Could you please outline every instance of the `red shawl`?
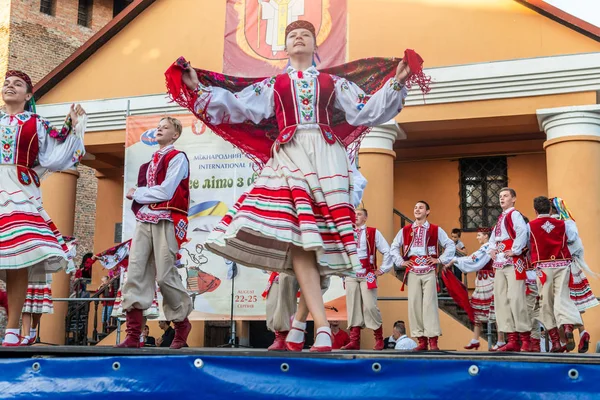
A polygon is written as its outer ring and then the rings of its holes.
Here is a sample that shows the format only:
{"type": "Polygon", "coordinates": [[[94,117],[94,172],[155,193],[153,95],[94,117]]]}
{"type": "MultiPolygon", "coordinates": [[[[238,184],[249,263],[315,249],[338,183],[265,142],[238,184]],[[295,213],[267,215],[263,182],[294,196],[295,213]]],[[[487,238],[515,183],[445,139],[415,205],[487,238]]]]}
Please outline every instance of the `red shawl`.
{"type": "Polygon", "coordinates": [[[464,284],[457,279],[450,269],[443,270],[441,275],[449,294],[452,298],[467,314],[471,322],[474,322],[474,311],[471,305],[469,300],[469,296],[466,288],[464,284]]]}
{"type": "MultiPolygon", "coordinates": [[[[261,167],[271,158],[271,148],[279,133],[276,118],[272,117],[257,124],[248,121],[240,124],[226,124],[214,125],[203,116],[196,113],[194,109],[194,104],[197,97],[195,92],[189,90],[182,82],[183,67],[186,63],[185,59],[180,58],[169,67],[165,74],[168,93],[171,99],[183,107],[188,109],[218,135],[238,148],[261,167]]],[[[384,85],[388,79],[394,77],[400,58],[368,58],[321,70],[322,72],[344,78],[356,84],[368,95],[372,95],[384,85]]],[[[267,78],[240,78],[200,69],[195,69],[202,85],[223,88],[233,93],[239,92],[248,86],[262,81],[267,78]]],[[[361,139],[371,128],[364,126],[352,126],[346,122],[345,115],[342,111],[335,109],[331,126],[335,134],[352,152],[357,150],[361,139]]],[[[408,61],[412,74],[406,84],[410,88],[411,83],[419,85],[424,94],[428,92],[430,79],[423,74],[422,67],[423,59],[412,50],[406,50],[404,57],[408,61]]]]}

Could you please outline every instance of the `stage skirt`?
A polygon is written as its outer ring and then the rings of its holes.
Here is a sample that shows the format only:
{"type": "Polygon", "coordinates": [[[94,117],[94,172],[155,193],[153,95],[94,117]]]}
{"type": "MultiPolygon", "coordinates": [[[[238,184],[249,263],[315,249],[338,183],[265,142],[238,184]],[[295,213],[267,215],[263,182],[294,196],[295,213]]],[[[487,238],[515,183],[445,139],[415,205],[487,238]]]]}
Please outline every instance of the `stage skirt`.
{"type": "Polygon", "coordinates": [[[495,320],[495,317],[493,305],[494,296],[493,292],[494,282],[494,271],[479,271],[477,274],[477,278],[475,284],[475,289],[471,297],[471,305],[474,311],[475,323],[487,323],[489,319],[491,321],[495,320]]]}
{"type": "Polygon", "coordinates": [[[279,150],[274,149],[272,158],[265,165],[252,188],[241,197],[208,237],[206,246],[213,252],[245,266],[280,272],[293,273],[289,246],[296,246],[316,254],[320,275],[353,275],[361,266],[356,253],[356,243],[353,228],[355,213],[351,202],[352,182],[351,169],[345,148],[338,142],[328,145],[319,130],[298,130],[289,143],[281,145],[279,150]]]}

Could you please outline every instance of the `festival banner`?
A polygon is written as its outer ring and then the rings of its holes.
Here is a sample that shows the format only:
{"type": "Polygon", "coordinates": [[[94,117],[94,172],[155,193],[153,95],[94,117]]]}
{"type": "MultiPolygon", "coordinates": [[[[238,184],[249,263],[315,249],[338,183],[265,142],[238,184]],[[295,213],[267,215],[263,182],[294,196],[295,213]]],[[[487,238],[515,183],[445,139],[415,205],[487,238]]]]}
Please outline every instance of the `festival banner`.
{"type": "Polygon", "coordinates": [[[346,38],[347,26],[346,19],[347,9],[346,0],[227,0],[223,72],[226,74],[245,77],[272,76],[281,73],[287,63],[287,55],[285,51],[285,29],[288,24],[297,20],[306,20],[314,24],[317,34],[318,55],[321,61],[316,60],[318,68],[325,68],[346,63],[346,38]]]}
{"type": "MultiPolygon", "coordinates": [[[[182,267],[178,270],[194,304],[194,310],[189,319],[196,320],[229,320],[232,297],[234,304],[234,318],[238,320],[265,320],[266,301],[261,296],[266,287],[270,274],[259,269],[235,265],[205,249],[204,242],[214,227],[243,193],[251,187],[257,176],[254,166],[239,150],[218,136],[192,115],[175,115],[183,124],[183,134],[175,143],[176,148],[186,153],[190,162],[190,199],[188,237],[190,241],[182,249],[182,267]]],[[[150,160],[158,145],[155,138],[156,128],[162,116],[129,116],[127,122],[124,181],[124,192],[136,186],[139,167],[150,160]]],[[[328,309],[328,318],[346,320],[345,292],[340,278],[332,277],[330,289],[323,296],[328,309]]],[[[131,208],[131,201],[125,199],[123,206],[123,240],[131,239],[135,226],[135,218],[131,208]]]]}

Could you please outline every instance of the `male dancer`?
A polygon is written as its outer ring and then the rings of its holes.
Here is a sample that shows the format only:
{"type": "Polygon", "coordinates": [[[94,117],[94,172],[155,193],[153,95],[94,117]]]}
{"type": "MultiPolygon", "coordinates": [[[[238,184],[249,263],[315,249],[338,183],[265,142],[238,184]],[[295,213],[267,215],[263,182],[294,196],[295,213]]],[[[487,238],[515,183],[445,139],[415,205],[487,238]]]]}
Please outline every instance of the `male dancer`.
{"type": "Polygon", "coordinates": [[[377,306],[377,277],[391,270],[393,266],[393,258],[389,253],[390,247],[381,233],[375,228],[367,226],[368,213],[366,209],[362,208],[356,211],[357,253],[363,268],[357,272],[355,277],[349,277],[345,278],[346,301],[348,316],[348,324],[350,331],[350,343],[342,347],[342,350],[359,350],[361,329],[366,327],[374,331],[375,341],[374,350],[383,350],[384,344],[381,313],[377,306]],[[383,256],[383,265],[377,269],[376,256],[378,250],[383,256]]]}
{"type": "Polygon", "coordinates": [[[143,311],[151,307],[154,296],[156,280],[163,297],[163,308],[166,320],[174,321],[175,329],[175,337],[169,348],[176,349],[184,347],[192,325],[187,318],[194,307],[175,266],[178,249],[186,239],[187,221],[187,214],[189,202],[189,162],[185,153],[176,150],[173,145],[182,133],[181,121],[171,117],[165,117],[159,123],[156,136],[160,149],[154,153],[151,161],[141,166],[138,181],[138,188],[131,188],[126,197],[134,201],[132,207],[137,220],[134,234],[131,244],[127,281],[123,288],[122,308],[126,310],[127,328],[127,337],[118,347],[140,347],[140,336],[143,325],[143,311]]]}
{"type": "Polygon", "coordinates": [[[526,261],[523,255],[528,243],[528,228],[521,213],[514,208],[516,200],[516,192],[510,188],[502,188],[499,195],[502,211],[490,238],[490,248],[489,253],[494,261],[493,266],[495,270],[494,291],[494,301],[498,330],[506,333],[508,342],[497,351],[530,351],[531,345],[531,321],[527,307],[525,282],[526,278],[526,261]],[[519,336],[522,344],[519,348],[519,336]]]}
{"type": "Polygon", "coordinates": [[[539,196],[534,199],[534,207],[537,218],[529,223],[531,234],[530,245],[532,262],[538,271],[538,277],[542,285],[540,317],[552,341],[551,352],[564,352],[560,342],[558,327],[563,327],[567,342],[566,351],[572,351],[575,347],[573,332],[574,325],[582,325],[582,320],[575,304],[570,297],[569,283],[572,258],[568,245],[580,241],[575,225],[570,221],[558,220],[550,216],[551,202],[546,196],[539,196]]]}
{"type": "MultiPolygon", "coordinates": [[[[406,267],[405,282],[408,278],[408,297],[409,319],[412,336],[418,338],[418,346],[415,351],[438,350],[438,338],[441,334],[438,308],[436,268],[439,263],[446,264],[450,262],[455,254],[455,245],[443,229],[430,223],[427,219],[430,213],[430,207],[428,203],[422,200],[417,202],[414,208],[415,222],[402,228],[396,236],[391,246],[390,252],[394,258],[396,264],[406,267]],[[442,255],[438,255],[438,244],[445,249],[442,255]]],[[[404,282],[402,288],[404,291],[404,282]]]]}

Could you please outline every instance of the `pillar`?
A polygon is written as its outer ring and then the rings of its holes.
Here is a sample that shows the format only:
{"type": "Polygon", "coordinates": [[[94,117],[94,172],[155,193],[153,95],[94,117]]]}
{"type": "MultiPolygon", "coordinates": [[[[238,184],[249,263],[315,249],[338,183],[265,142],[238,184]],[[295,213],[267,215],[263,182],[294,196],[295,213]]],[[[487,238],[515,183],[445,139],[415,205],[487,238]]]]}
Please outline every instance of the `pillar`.
{"type": "MultiPolygon", "coordinates": [[[[368,181],[363,198],[363,207],[369,212],[367,225],[377,228],[390,244],[395,235],[394,228],[394,163],[396,156],[393,147],[396,140],[406,138],[405,134],[394,120],[390,122],[373,128],[362,141],[359,154],[359,165],[360,171],[368,181]]],[[[378,278],[378,297],[397,296],[399,289],[399,282],[391,273],[378,278]]],[[[379,302],[379,306],[382,312],[384,332],[384,336],[391,333],[389,328],[397,318],[397,314],[393,310],[403,305],[396,302],[379,302]]],[[[374,338],[369,330],[364,330],[361,339],[361,348],[370,349],[374,344],[374,338]]],[[[377,263],[381,264],[382,259],[379,255],[377,263]]]]}
{"type": "MultiPolygon", "coordinates": [[[[540,127],[548,135],[544,147],[546,153],[548,188],[549,197],[557,196],[563,198],[573,214],[585,249],[585,258],[588,265],[595,271],[599,271],[600,259],[600,249],[597,245],[600,241],[600,161],[600,105],[591,105],[539,110],[537,112],[540,127]]],[[[592,338],[600,338],[600,307],[595,307],[584,314],[584,322],[592,338]]],[[[600,295],[600,280],[588,277],[595,295],[600,295]]],[[[594,342],[591,343],[592,353],[595,348],[594,342]]]]}
{"type": "MultiPolygon", "coordinates": [[[[68,171],[53,173],[43,180],[41,186],[43,206],[63,236],[73,236],[74,226],[77,180],[79,175],[75,169],[68,171]]],[[[54,313],[43,315],[40,326],[40,338],[44,343],[65,344],[65,319],[68,306],[67,302],[54,302],[54,313]]],[[[68,298],[70,293],[70,278],[64,270],[52,275],[52,289],[53,297],[60,298],[68,298]]]]}

